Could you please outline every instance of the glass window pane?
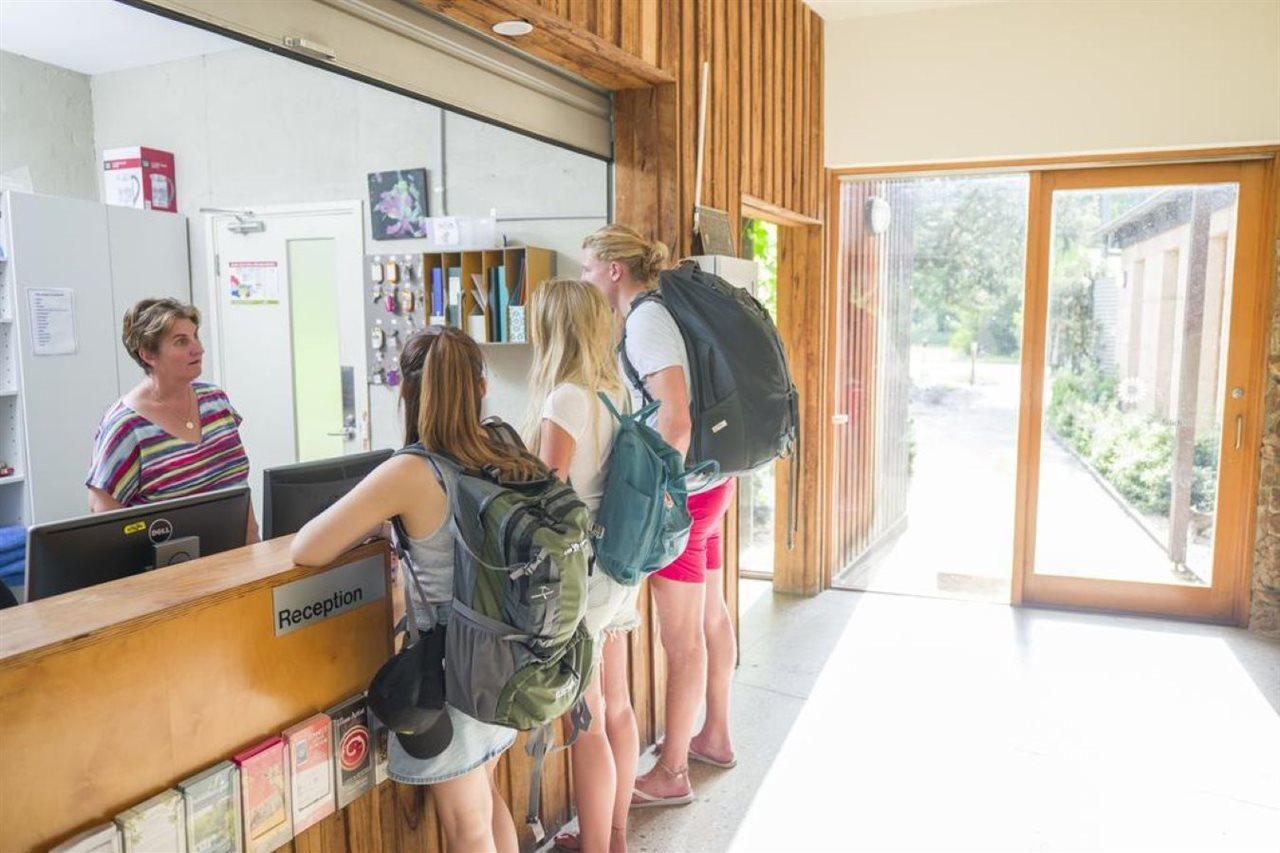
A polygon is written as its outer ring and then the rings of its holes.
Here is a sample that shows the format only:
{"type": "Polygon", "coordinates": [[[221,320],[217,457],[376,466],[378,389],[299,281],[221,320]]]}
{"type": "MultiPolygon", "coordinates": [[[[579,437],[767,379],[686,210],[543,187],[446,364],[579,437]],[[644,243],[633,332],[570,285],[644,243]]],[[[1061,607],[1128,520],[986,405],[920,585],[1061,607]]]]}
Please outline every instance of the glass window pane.
{"type": "Polygon", "coordinates": [[[1158,583],[1210,584],[1235,231],[1237,190],[1236,184],[1059,191],[1053,195],[1043,434],[1041,449],[1035,569],[1039,573],[1158,583]]]}

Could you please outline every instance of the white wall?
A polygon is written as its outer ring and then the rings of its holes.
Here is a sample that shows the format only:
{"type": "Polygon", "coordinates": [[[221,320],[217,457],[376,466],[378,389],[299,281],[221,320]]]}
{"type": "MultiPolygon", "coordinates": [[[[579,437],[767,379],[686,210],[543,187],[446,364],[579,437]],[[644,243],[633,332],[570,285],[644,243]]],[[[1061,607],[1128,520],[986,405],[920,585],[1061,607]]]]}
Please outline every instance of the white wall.
{"type": "Polygon", "coordinates": [[[99,197],[99,169],[94,149],[89,76],[7,52],[0,52],[0,173],[28,168],[34,192],[96,201],[99,197]]]}
{"type": "MultiPolygon", "coordinates": [[[[429,170],[432,215],[485,215],[496,208],[499,228],[510,241],[556,249],[558,271],[575,274],[581,237],[608,221],[608,180],[606,163],[365,84],[251,48],[91,77],[96,148],[141,144],[175,152],[179,210],[192,218],[192,289],[196,305],[207,309],[207,256],[199,207],[247,207],[354,199],[368,201],[368,172],[423,166],[429,170]]],[[[507,418],[524,411],[527,348],[488,348],[494,410],[507,418]]],[[[393,389],[370,388],[372,436],[375,447],[400,443],[393,389]]],[[[425,240],[372,241],[366,208],[365,252],[404,253],[428,250],[425,240]]]]}
{"type": "Polygon", "coordinates": [[[827,22],[825,30],[826,164],[838,166],[1280,141],[1280,2],[1271,0],[1043,2],[994,3],[827,22]]]}

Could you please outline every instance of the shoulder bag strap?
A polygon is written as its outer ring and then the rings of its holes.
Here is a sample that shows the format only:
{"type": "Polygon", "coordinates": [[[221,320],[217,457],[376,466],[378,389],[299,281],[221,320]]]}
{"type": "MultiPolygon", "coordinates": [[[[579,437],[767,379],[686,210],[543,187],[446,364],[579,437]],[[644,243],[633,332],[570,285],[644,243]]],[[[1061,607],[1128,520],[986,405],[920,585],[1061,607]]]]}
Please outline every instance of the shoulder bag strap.
{"type": "Polygon", "coordinates": [[[632,385],[639,390],[646,405],[652,404],[654,400],[629,358],[626,351],[627,323],[631,312],[635,311],[639,306],[649,301],[661,302],[661,294],[656,290],[649,290],[639,295],[632,301],[630,311],[623,323],[621,339],[617,349],[622,361],[624,372],[632,385]]]}

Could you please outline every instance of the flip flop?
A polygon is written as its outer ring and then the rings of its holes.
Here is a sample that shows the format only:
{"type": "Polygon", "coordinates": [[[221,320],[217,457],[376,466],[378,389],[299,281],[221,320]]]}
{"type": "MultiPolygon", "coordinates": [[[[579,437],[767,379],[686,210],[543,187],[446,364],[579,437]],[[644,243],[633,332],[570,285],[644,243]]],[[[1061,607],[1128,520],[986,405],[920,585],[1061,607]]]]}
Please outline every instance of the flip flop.
{"type": "Polygon", "coordinates": [[[553,849],[557,850],[566,851],[566,853],[579,853],[581,846],[580,836],[576,833],[570,832],[563,832],[556,835],[553,840],[553,849]]]}
{"type": "Polygon", "coordinates": [[[732,757],[727,761],[722,761],[708,755],[699,752],[690,747],[689,752],[689,758],[694,761],[719,768],[724,769],[731,769],[737,765],[736,757],[732,757]]]}
{"type": "Polygon", "coordinates": [[[673,772],[666,768],[659,759],[657,767],[662,767],[668,774],[674,777],[684,777],[688,788],[686,793],[663,797],[651,795],[642,790],[637,783],[633,788],[630,808],[635,809],[684,805],[693,802],[694,797],[692,787],[689,782],[687,767],[677,772],[673,772]]]}
{"type": "MultiPolygon", "coordinates": [[[[706,754],[699,752],[690,746],[688,753],[689,759],[703,764],[723,769],[733,769],[737,765],[736,756],[730,757],[729,761],[723,761],[706,754]]],[[[654,747],[654,754],[660,756],[662,747],[662,742],[657,742],[654,747]]]]}
{"type": "Polygon", "coordinates": [[[637,788],[633,790],[630,808],[635,809],[677,806],[692,803],[694,798],[692,790],[680,795],[665,797],[657,797],[647,794],[637,788]]]}

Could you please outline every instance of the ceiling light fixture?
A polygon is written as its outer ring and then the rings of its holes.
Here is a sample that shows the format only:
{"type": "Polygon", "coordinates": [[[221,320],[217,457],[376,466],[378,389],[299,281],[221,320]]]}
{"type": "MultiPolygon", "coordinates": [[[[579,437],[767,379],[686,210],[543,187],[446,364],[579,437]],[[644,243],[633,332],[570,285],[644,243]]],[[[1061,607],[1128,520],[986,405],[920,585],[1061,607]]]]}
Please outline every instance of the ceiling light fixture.
{"type": "Polygon", "coordinates": [[[533,31],[533,25],[526,21],[517,19],[498,22],[492,25],[492,30],[499,35],[511,37],[517,37],[526,35],[533,31]]]}

